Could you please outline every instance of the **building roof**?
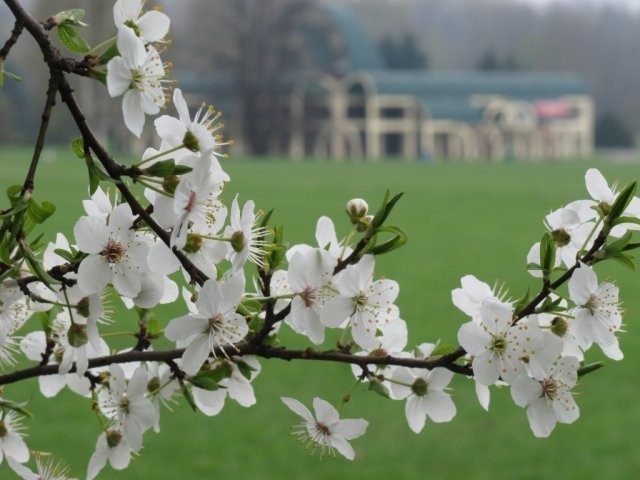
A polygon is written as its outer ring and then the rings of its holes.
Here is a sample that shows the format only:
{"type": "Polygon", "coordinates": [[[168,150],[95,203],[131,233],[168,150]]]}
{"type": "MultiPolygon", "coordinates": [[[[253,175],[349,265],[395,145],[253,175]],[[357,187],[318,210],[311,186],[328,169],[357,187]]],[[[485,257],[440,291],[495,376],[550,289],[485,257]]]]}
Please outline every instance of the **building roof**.
{"type": "Polygon", "coordinates": [[[518,71],[496,72],[463,71],[449,72],[435,72],[372,70],[361,73],[370,83],[376,93],[381,94],[412,95],[425,105],[433,118],[457,120],[471,122],[480,120],[483,108],[471,104],[471,97],[482,95],[498,95],[511,99],[529,101],[551,99],[569,95],[584,95],[588,93],[584,79],[578,75],[567,73],[547,73],[518,71]]]}

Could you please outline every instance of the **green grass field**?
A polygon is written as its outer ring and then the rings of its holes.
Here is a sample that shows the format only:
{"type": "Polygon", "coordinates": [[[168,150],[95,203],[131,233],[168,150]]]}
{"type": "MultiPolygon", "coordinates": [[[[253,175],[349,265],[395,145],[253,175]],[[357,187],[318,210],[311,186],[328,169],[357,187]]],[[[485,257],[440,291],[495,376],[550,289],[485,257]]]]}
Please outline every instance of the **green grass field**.
{"type": "MultiPolygon", "coordinates": [[[[492,392],[491,412],[485,413],[476,401],[472,381],[456,377],[452,383],[458,416],[449,424],[428,424],[419,436],[410,432],[404,417],[404,403],[386,400],[359,387],[341,413],[347,417],[365,417],[370,423],[366,436],[353,442],[357,460],[309,457],[289,434],[297,418],[278,400],[281,395],[296,397],[308,405],[315,395],[336,403],[354,382],[348,366],[264,360],[262,372],[254,384],[259,404],[246,410],[229,401],[220,415],[209,419],[182,405],[173,413],[164,410],[161,435],[146,433],[143,453],[122,474],[107,467],[99,479],[243,478],[248,479],[415,479],[628,479],[640,476],[635,434],[640,430],[640,321],[640,276],[615,264],[598,270],[600,278],[618,279],[626,310],[626,332],[621,341],[626,357],[621,363],[606,360],[606,367],[582,380],[576,389],[582,417],[573,425],[559,425],[549,439],[535,439],[529,429],[524,411],[513,404],[507,389],[492,392]]],[[[406,230],[410,241],[404,249],[378,259],[376,273],[397,280],[401,286],[398,304],[409,326],[411,344],[429,341],[455,342],[457,329],[467,318],[450,303],[450,291],[459,285],[459,278],[469,272],[490,283],[505,281],[513,297],[539,287],[525,269],[525,254],[543,232],[542,219],[549,211],[577,198],[588,198],[583,179],[587,167],[598,166],[608,178],[628,182],[640,177],[639,165],[613,165],[599,162],[524,164],[444,164],[284,162],[238,160],[224,164],[232,179],[224,197],[229,200],[239,191],[241,201],[253,198],[261,209],[275,208],[273,220],[284,225],[289,242],[313,242],[316,219],[321,215],[332,216],[340,234],[349,229],[343,207],[348,198],[363,197],[376,207],[386,190],[406,192],[389,222],[406,230]]],[[[30,448],[50,451],[68,461],[77,477],[83,477],[99,431],[88,401],[63,393],[57,401],[44,400],[33,382],[5,388],[6,397],[18,400],[28,399],[35,416],[27,438],[30,448]]],[[[81,201],[86,191],[84,165],[63,150],[47,154],[36,179],[35,196],[59,205],[47,232],[62,231],[71,238],[74,220],[82,212],[81,201]]],[[[23,149],[0,149],[0,188],[21,182],[28,165],[29,152],[23,149]]],[[[588,361],[603,359],[596,348],[589,352],[588,361]]],[[[1,465],[0,478],[11,477],[5,465],[1,465]]],[[[181,310],[165,311],[167,321],[181,310]]],[[[125,325],[131,328],[134,320],[124,319],[125,325]]]]}

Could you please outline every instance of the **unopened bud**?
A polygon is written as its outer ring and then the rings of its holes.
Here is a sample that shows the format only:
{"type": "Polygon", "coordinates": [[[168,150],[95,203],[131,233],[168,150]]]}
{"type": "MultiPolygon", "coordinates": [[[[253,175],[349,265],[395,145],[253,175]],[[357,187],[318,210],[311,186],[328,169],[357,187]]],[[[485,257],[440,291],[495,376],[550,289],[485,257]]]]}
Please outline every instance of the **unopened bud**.
{"type": "Polygon", "coordinates": [[[368,211],[368,205],[366,201],[359,198],[355,198],[348,201],[346,205],[346,212],[350,219],[353,224],[359,223],[361,219],[367,215],[368,211]]]}
{"type": "Polygon", "coordinates": [[[366,215],[359,220],[356,226],[356,227],[359,232],[365,232],[369,226],[374,217],[373,215],[366,215]]]}

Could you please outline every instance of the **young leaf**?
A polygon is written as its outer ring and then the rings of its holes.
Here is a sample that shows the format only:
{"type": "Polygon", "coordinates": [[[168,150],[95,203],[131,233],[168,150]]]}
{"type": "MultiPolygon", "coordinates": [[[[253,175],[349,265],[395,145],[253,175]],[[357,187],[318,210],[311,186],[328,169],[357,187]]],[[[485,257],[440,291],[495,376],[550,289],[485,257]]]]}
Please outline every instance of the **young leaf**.
{"type": "Polygon", "coordinates": [[[85,14],[85,10],[76,8],[77,9],[71,9],[59,12],[53,17],[58,25],[73,25],[81,27],[86,27],[89,25],[81,21],[85,14]]]}
{"type": "Polygon", "coordinates": [[[401,247],[408,242],[408,237],[404,231],[398,227],[392,226],[384,226],[384,225],[378,228],[375,234],[377,238],[378,233],[384,232],[391,233],[395,233],[395,236],[391,239],[379,245],[376,246],[377,240],[369,243],[366,252],[375,255],[380,255],[388,253],[401,247]]]}
{"type": "Polygon", "coordinates": [[[637,185],[637,182],[633,182],[623,189],[618,195],[614,202],[608,215],[607,216],[606,220],[610,225],[614,225],[614,221],[620,217],[621,217],[624,212],[631,201],[635,193],[637,185]]]}
{"type": "Polygon", "coordinates": [[[197,375],[189,378],[187,380],[195,386],[204,390],[210,391],[214,391],[219,389],[220,387],[216,381],[208,376],[204,375],[197,375]]]}
{"type": "Polygon", "coordinates": [[[190,391],[185,383],[181,382],[180,384],[181,390],[182,393],[190,407],[191,407],[193,411],[197,411],[198,409],[192,396],[190,391]]]}
{"type": "Polygon", "coordinates": [[[628,254],[623,253],[619,253],[619,254],[609,257],[617,261],[626,267],[633,271],[636,271],[636,267],[632,256],[628,254]]]}
{"type": "Polygon", "coordinates": [[[157,162],[147,168],[143,169],[143,173],[146,175],[164,178],[165,177],[173,174],[175,167],[175,159],[165,159],[157,162]]]}
{"type": "Polygon", "coordinates": [[[59,24],[57,28],[58,37],[65,47],[71,51],[77,53],[84,53],[89,52],[90,48],[86,41],[78,34],[74,27],[67,23],[59,24]]]}
{"type": "Polygon", "coordinates": [[[597,362],[589,364],[580,367],[577,372],[578,377],[581,377],[597,370],[604,366],[605,365],[601,362],[597,362]]]}
{"type": "Polygon", "coordinates": [[[430,357],[431,356],[440,356],[449,354],[456,350],[458,348],[454,345],[450,344],[438,344],[431,353],[430,357]]]}
{"type": "Polygon", "coordinates": [[[81,138],[80,138],[73,140],[71,143],[71,148],[73,152],[77,157],[81,159],[85,158],[84,140],[81,138]]]}
{"type": "Polygon", "coordinates": [[[245,362],[240,360],[239,360],[235,362],[239,369],[241,373],[247,380],[251,380],[252,372],[256,370],[255,369],[245,362]]]}

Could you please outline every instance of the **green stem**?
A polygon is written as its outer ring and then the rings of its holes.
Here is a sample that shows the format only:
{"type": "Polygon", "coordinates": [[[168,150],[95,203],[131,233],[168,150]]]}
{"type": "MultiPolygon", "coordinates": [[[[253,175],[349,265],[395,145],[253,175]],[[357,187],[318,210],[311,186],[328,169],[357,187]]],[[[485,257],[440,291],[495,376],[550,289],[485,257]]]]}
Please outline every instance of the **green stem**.
{"type": "Polygon", "coordinates": [[[160,158],[169,154],[175,152],[184,148],[183,144],[180,145],[172,148],[166,151],[162,152],[160,152],[148,158],[147,158],[136,164],[133,166],[139,168],[153,160],[160,158]]]}
{"type": "Polygon", "coordinates": [[[116,42],[117,38],[117,36],[108,39],[95,46],[89,50],[86,54],[89,55],[95,54],[95,53],[104,48],[105,48],[105,50],[111,47],[116,42]]]}

